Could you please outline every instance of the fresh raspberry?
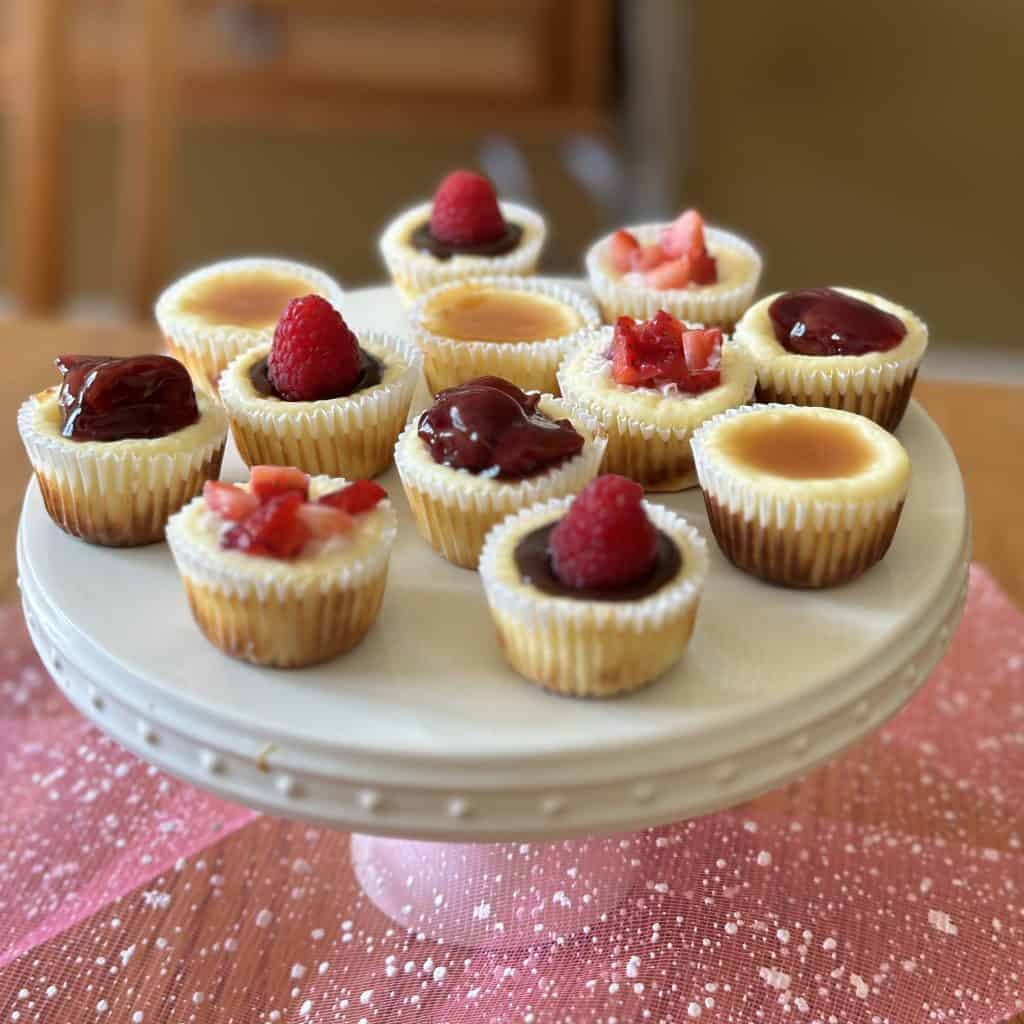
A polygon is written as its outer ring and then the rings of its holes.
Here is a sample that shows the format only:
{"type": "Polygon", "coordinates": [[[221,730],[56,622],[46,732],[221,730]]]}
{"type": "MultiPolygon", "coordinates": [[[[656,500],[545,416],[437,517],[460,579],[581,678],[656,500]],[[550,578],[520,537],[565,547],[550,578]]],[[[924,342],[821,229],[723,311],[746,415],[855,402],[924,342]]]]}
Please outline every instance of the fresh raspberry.
{"type": "Polygon", "coordinates": [[[609,258],[614,269],[620,273],[626,273],[632,269],[634,254],[640,250],[640,243],[633,234],[626,230],[620,229],[613,234],[609,242],[609,258]]]}
{"type": "Polygon", "coordinates": [[[208,509],[222,518],[234,522],[240,521],[258,508],[261,501],[253,494],[235,485],[218,481],[207,481],[203,488],[203,496],[208,509]]]}
{"type": "Polygon", "coordinates": [[[230,550],[238,550],[249,554],[284,559],[292,558],[299,554],[311,536],[309,528],[300,516],[303,500],[300,494],[291,492],[273,498],[226,531],[221,538],[221,547],[230,550]]]}
{"type": "Polygon", "coordinates": [[[295,467],[283,466],[259,465],[251,467],[250,476],[250,491],[262,504],[282,494],[294,492],[299,494],[303,501],[307,500],[309,479],[308,475],[295,467]]]}
{"type": "Polygon", "coordinates": [[[643,488],[638,484],[619,475],[604,475],[591,482],[576,496],[569,509],[550,535],[549,548],[553,570],[562,583],[575,589],[611,589],[628,585],[641,579],[652,571],[657,552],[658,535],[642,504],[643,488]]]}
{"type": "Polygon", "coordinates": [[[292,401],[312,401],[346,395],[358,380],[360,369],[360,352],[357,339],[340,315],[328,301],[318,295],[308,295],[291,301],[276,327],[268,362],[269,377],[281,398],[292,401]]]}
{"type": "Polygon", "coordinates": [[[430,223],[430,230],[436,238],[450,245],[471,245],[491,241],[502,236],[507,229],[493,185],[486,177],[468,170],[458,170],[445,177],[434,194],[430,223]]]}
{"type": "Polygon", "coordinates": [[[319,498],[318,504],[340,510],[351,516],[357,515],[371,510],[382,500],[387,499],[387,492],[382,486],[371,480],[357,480],[336,491],[331,492],[319,498]]]}

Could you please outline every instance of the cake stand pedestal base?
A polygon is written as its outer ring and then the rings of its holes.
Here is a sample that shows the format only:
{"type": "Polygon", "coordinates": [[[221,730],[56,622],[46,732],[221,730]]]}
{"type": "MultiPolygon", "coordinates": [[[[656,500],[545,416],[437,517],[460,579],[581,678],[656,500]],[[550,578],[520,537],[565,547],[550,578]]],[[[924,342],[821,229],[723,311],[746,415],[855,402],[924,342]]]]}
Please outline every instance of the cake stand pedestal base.
{"type": "Polygon", "coordinates": [[[614,836],[544,843],[449,843],[386,838],[356,833],[351,838],[352,865],[357,879],[370,900],[400,927],[423,933],[430,938],[479,950],[514,948],[566,940],[586,931],[624,900],[636,881],[640,866],[621,837],[614,836]]]}

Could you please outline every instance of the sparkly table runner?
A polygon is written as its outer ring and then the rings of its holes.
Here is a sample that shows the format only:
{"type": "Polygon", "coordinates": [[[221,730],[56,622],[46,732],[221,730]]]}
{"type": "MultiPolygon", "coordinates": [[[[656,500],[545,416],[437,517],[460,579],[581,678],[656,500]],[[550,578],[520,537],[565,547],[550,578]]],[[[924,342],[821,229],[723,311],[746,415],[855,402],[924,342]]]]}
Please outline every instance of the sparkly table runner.
{"type": "Polygon", "coordinates": [[[391,845],[387,859],[348,836],[261,816],[206,795],[140,762],[78,716],[51,683],[33,653],[16,609],[0,615],[0,1021],[224,1022],[503,1022],[762,1021],[852,1022],[1005,1021],[1024,1007],[1024,620],[983,570],[973,567],[967,611],[950,652],[912,703],[890,724],[836,761],[755,803],[673,826],[578,842],[493,846],[391,845]],[[402,925],[379,911],[389,905],[402,925]]]}

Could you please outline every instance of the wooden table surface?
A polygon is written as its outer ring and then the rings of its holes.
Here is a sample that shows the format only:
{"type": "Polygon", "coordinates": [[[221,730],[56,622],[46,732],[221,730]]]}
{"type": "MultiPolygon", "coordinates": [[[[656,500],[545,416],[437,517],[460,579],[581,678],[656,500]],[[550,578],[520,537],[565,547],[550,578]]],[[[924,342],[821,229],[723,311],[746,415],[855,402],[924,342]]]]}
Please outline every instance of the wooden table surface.
{"type": "MultiPolygon", "coordinates": [[[[974,558],[987,567],[1020,606],[1024,608],[1024,530],[1019,525],[1021,501],[1024,493],[1024,389],[933,380],[918,383],[915,395],[941,427],[957,455],[965,479],[974,517],[974,558]]],[[[0,322],[0,349],[6,353],[5,372],[0,380],[0,411],[8,424],[0,451],[0,466],[5,467],[9,485],[4,489],[0,520],[0,600],[16,599],[15,533],[29,467],[14,425],[17,408],[27,395],[57,381],[51,360],[60,353],[134,354],[158,349],[160,340],[155,330],[34,322],[0,322]]],[[[787,789],[765,795],[756,802],[759,809],[784,814],[794,812],[787,789]]],[[[184,913],[182,922],[167,921],[168,928],[178,922],[187,927],[202,909],[190,910],[190,899],[172,899],[170,914],[184,913]]],[[[824,814],[833,803],[828,769],[820,773],[819,802],[824,814]]],[[[886,808],[861,810],[866,819],[857,824],[880,824],[886,820],[886,808]]],[[[973,835],[978,845],[1004,847],[1005,836],[973,835]]],[[[1024,1024],[1024,1014],[1014,1022],[1024,1024]]]]}

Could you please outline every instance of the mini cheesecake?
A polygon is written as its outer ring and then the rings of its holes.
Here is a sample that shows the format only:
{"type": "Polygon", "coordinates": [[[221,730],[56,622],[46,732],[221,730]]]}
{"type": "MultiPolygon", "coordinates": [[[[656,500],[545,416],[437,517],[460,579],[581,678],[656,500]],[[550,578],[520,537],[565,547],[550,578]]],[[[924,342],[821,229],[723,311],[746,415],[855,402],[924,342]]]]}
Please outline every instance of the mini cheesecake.
{"type": "Polygon", "coordinates": [[[821,588],[845,583],[862,574],[886,554],[896,530],[910,481],[910,460],[904,447],[888,432],[862,416],[839,410],[771,404],[733,410],[711,420],[695,433],[692,444],[697,471],[713,532],[723,553],[736,567],[768,581],[794,587],[821,588]]]}
{"type": "Polygon", "coordinates": [[[184,363],[198,384],[215,392],[219,376],[234,358],[255,345],[268,342],[280,317],[291,300],[310,293],[320,295],[338,307],[342,296],[341,286],[323,271],[300,263],[270,258],[245,258],[220,262],[195,270],[168,287],[156,302],[155,315],[170,353],[184,363]]]}
{"type": "Polygon", "coordinates": [[[605,438],[587,415],[570,413],[565,404],[554,396],[527,393],[501,378],[484,377],[439,393],[432,406],[407,425],[395,447],[395,461],[417,529],[438,554],[454,564],[475,570],[487,531],[510,513],[553,497],[575,493],[596,475],[604,452],[605,438]]]}
{"type": "Polygon", "coordinates": [[[268,369],[271,343],[263,343],[235,358],[221,377],[219,391],[239,453],[247,464],[292,465],[308,473],[364,479],[379,475],[390,465],[395,442],[404,426],[419,375],[421,352],[401,338],[367,330],[358,334],[360,369],[356,382],[345,393],[314,400],[289,400],[278,391],[268,369]]]}
{"type": "MultiPolygon", "coordinates": [[[[520,675],[554,693],[579,697],[608,697],[633,691],[653,681],[681,658],[690,640],[708,567],[706,544],[694,528],[664,507],[643,502],[644,517],[657,534],[654,555],[639,577],[624,584],[591,586],[563,580],[551,552],[553,535],[575,504],[572,498],[562,498],[524,509],[495,527],[488,536],[480,562],[481,577],[504,657],[520,675]]],[[[615,552],[616,538],[591,535],[592,546],[615,552]]],[[[619,496],[616,507],[603,513],[604,523],[623,512],[624,500],[619,496]]],[[[638,527],[630,522],[623,542],[632,541],[638,527]]],[[[595,485],[617,478],[601,477],[595,485]]]]}
{"type": "Polygon", "coordinates": [[[640,319],[652,318],[658,310],[666,310],[678,319],[731,330],[752,301],[763,267],[759,253],[745,238],[720,228],[706,226],[699,212],[688,209],[674,222],[640,224],[608,234],[589,247],[585,260],[588,277],[607,324],[624,315],[640,319]]]}
{"type": "Polygon", "coordinates": [[[346,652],[359,643],[377,618],[385,588],[390,554],[397,532],[396,516],[382,488],[369,481],[348,482],[323,476],[311,478],[294,468],[256,466],[247,485],[212,484],[171,519],[166,534],[195,621],[209,641],[230,657],[269,667],[294,668],[319,663],[346,652]]]}
{"type": "Polygon", "coordinates": [[[651,491],[677,491],[697,484],[689,440],[697,426],[724,410],[748,403],[753,394],[756,373],[745,350],[723,338],[722,331],[683,324],[663,311],[644,324],[622,317],[616,328],[604,327],[579,345],[558,371],[561,394],[572,409],[594,418],[608,438],[603,471],[627,476],[651,491]]]}
{"type": "Polygon", "coordinates": [[[218,478],[227,432],[227,420],[215,401],[194,387],[185,367],[168,356],[123,357],[63,356],[56,361],[64,382],[30,397],[19,409],[17,425],[49,515],[63,530],[91,543],[110,546],[136,546],[161,541],[168,517],[202,490],[205,481],[218,478]]]}
{"type": "Polygon", "coordinates": [[[735,336],[753,358],[758,375],[757,394],[758,401],[845,409],[870,418],[891,432],[897,428],[905,412],[928,341],[928,327],[910,311],[874,294],[847,288],[818,288],[779,293],[766,297],[751,307],[737,326],[735,336]]]}
{"type": "Polygon", "coordinates": [[[424,356],[424,374],[432,394],[479,376],[492,375],[508,379],[523,389],[557,393],[556,371],[568,352],[601,324],[597,308],[573,289],[547,279],[498,277],[469,279],[442,285],[424,295],[410,314],[414,337],[424,356]]]}
{"type": "Polygon", "coordinates": [[[426,292],[443,283],[479,276],[522,276],[534,273],[546,239],[546,223],[540,214],[521,204],[498,200],[492,184],[484,177],[469,171],[457,171],[448,175],[440,184],[432,201],[417,204],[396,217],[383,232],[379,244],[381,255],[402,300],[409,306],[426,292]]]}

